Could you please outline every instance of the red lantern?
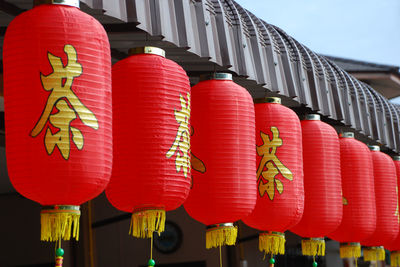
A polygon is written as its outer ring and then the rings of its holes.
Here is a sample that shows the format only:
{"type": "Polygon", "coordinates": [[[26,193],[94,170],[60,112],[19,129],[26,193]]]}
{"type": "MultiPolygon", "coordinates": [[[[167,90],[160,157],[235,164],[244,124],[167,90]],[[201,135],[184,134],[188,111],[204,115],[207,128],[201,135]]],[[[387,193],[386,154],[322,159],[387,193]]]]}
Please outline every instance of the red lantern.
{"type": "Polygon", "coordinates": [[[315,114],[310,114],[301,122],[302,130],[303,154],[304,176],[304,187],[305,201],[304,212],[301,221],[294,227],[289,230],[299,235],[308,239],[302,239],[302,247],[303,255],[316,256],[314,255],[325,256],[325,242],[323,237],[335,230],[340,224],[342,217],[342,207],[340,157],[340,146],[338,136],[334,128],[327,124],[320,121],[320,116],[315,114]]]}
{"type": "Polygon", "coordinates": [[[72,2],[79,6],[79,1],[62,1],[64,4],[46,4],[37,6],[15,18],[8,27],[4,42],[4,81],[7,160],[10,179],[17,191],[26,197],[46,206],[41,213],[42,227],[42,240],[48,241],[69,240],[71,235],[71,229],[74,224],[72,236],[78,239],[79,205],[95,197],[103,191],[108,183],[112,165],[111,61],[109,43],[105,30],[97,20],[67,3],[72,2]]]}
{"type": "Polygon", "coordinates": [[[377,217],[376,229],[372,236],[362,241],[362,245],[367,246],[363,251],[364,253],[364,260],[368,261],[385,260],[385,252],[383,246],[391,244],[395,239],[399,232],[398,202],[397,189],[397,182],[396,169],[393,160],[387,155],[379,151],[379,146],[370,146],[372,156],[374,175],[375,194],[376,206],[376,219],[377,217]]]}
{"type": "Polygon", "coordinates": [[[132,213],[132,219],[130,232],[134,237],[147,238],[153,237],[153,231],[164,232],[165,212],[179,207],[187,197],[190,189],[191,178],[189,149],[190,143],[189,123],[190,117],[190,83],[185,71],[176,63],[165,58],[165,52],[159,48],[151,47],[131,49],[129,57],[113,65],[113,102],[114,156],[114,161],[111,181],[106,191],[107,197],[113,206],[120,210],[132,213]]]}
{"type": "Polygon", "coordinates": [[[284,245],[285,243],[284,232],[298,223],[302,217],[304,205],[303,168],[301,125],[297,115],[290,109],[280,104],[280,98],[266,98],[267,103],[261,103],[255,104],[256,123],[257,169],[257,199],[256,206],[252,213],[242,221],[249,226],[267,232],[260,234],[259,240],[259,249],[270,254],[284,254],[284,245]]]}
{"type": "Polygon", "coordinates": [[[334,232],[328,235],[332,239],[341,242],[340,249],[340,256],[343,258],[356,258],[361,257],[361,247],[360,242],[372,235],[376,227],[376,215],[375,200],[374,181],[372,161],[372,156],[367,146],[354,138],[354,133],[350,132],[346,132],[341,135],[339,140],[340,144],[341,175],[342,179],[343,209],[343,215],[341,224],[334,232]]]}
{"type": "Polygon", "coordinates": [[[239,220],[249,214],[254,207],[256,198],[255,160],[254,155],[255,150],[254,143],[255,134],[253,101],[249,93],[242,87],[233,82],[231,74],[217,73],[212,76],[210,80],[202,81],[192,88],[193,99],[192,108],[192,165],[193,185],[188,198],[184,206],[189,215],[196,220],[208,226],[206,237],[206,247],[210,248],[225,245],[232,245],[236,242],[237,228],[233,226],[233,222],[239,220]]]}
{"type": "MultiPolygon", "coordinates": [[[[391,251],[391,266],[397,267],[400,266],[400,232],[397,237],[391,244],[387,245],[385,245],[386,248],[391,251]]],[[[400,185],[400,156],[394,156],[393,158],[396,170],[397,180],[397,185],[396,192],[399,194],[398,189],[400,185]]],[[[397,204],[397,214],[399,217],[398,209],[399,211],[399,204],[397,204]]]]}

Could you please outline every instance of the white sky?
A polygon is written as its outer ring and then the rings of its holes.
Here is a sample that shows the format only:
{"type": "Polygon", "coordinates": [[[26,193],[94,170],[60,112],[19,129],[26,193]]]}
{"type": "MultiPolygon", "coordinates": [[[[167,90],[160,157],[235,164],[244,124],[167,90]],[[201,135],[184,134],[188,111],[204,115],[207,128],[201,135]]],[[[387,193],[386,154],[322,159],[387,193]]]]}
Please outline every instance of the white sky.
{"type": "Polygon", "coordinates": [[[322,54],[391,65],[400,66],[400,0],[280,0],[276,1],[270,0],[235,0],[243,7],[264,20],[281,28],[293,37],[314,51],[322,54]]]}

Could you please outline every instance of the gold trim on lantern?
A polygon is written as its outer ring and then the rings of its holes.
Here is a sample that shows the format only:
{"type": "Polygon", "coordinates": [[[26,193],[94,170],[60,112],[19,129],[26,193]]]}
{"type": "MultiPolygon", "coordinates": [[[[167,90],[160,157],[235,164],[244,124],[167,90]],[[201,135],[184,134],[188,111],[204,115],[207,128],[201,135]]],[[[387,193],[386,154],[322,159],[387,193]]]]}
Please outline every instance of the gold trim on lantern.
{"type": "Polygon", "coordinates": [[[165,227],[166,213],[164,209],[156,208],[143,208],[141,209],[135,209],[132,214],[130,227],[129,234],[135,237],[140,238],[151,238],[154,232],[161,233],[164,231],[165,227]]]}
{"type": "Polygon", "coordinates": [[[348,243],[341,243],[340,246],[340,257],[343,258],[357,258],[361,257],[361,247],[360,243],[352,242],[348,243]]]}
{"type": "Polygon", "coordinates": [[[380,147],[376,145],[368,145],[368,148],[372,151],[380,151],[380,147]]]}
{"type": "Polygon", "coordinates": [[[259,238],[259,250],[267,254],[277,255],[279,254],[283,255],[285,252],[285,242],[286,242],[284,233],[272,231],[270,231],[266,232],[260,233],[259,238]]]}
{"type": "Polygon", "coordinates": [[[129,49],[128,55],[129,53],[130,57],[131,55],[144,54],[151,54],[160,56],[165,57],[165,50],[162,49],[157,47],[147,46],[143,46],[145,47],[138,47],[129,49]]]}
{"type": "Polygon", "coordinates": [[[256,104],[263,103],[270,103],[281,104],[281,98],[277,97],[266,97],[264,98],[254,99],[254,103],[256,104]]]}
{"type": "Polygon", "coordinates": [[[55,205],[51,206],[43,206],[41,213],[41,241],[48,241],[52,242],[60,240],[70,240],[71,236],[77,240],[79,240],[79,221],[81,213],[79,206],[71,205],[55,205]]]}
{"type": "Polygon", "coordinates": [[[80,8],[80,1],[78,0],[34,0],[34,6],[40,6],[38,5],[48,4],[63,5],[75,7],[80,8]]]}
{"type": "Polygon", "coordinates": [[[366,247],[363,249],[364,261],[384,261],[385,259],[385,251],[383,246],[377,246],[373,247],[366,247]]]}
{"type": "Polygon", "coordinates": [[[341,133],[340,136],[342,138],[354,138],[354,133],[352,132],[343,132],[345,133],[341,133]]]}
{"type": "Polygon", "coordinates": [[[325,256],[325,242],[324,238],[304,238],[306,239],[302,239],[302,254],[306,256],[325,256]]]}
{"type": "Polygon", "coordinates": [[[225,245],[235,245],[237,237],[237,233],[238,231],[237,227],[232,224],[234,223],[222,223],[220,224],[216,224],[208,226],[207,225],[206,238],[206,248],[208,249],[225,245]]]}
{"type": "Polygon", "coordinates": [[[206,74],[200,75],[200,81],[213,80],[232,80],[232,74],[230,73],[209,73],[211,74],[206,74]]]}
{"type": "Polygon", "coordinates": [[[320,120],[320,115],[318,114],[308,114],[305,116],[305,120],[320,120]]]}

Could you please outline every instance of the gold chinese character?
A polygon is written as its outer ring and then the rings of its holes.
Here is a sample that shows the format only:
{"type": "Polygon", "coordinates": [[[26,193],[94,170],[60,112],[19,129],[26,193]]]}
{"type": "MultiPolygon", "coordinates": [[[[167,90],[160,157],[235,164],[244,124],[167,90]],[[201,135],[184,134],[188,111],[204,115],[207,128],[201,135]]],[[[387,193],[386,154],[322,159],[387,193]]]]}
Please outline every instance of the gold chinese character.
{"type": "MultiPolygon", "coordinates": [[[[201,160],[194,155],[191,150],[191,165],[192,169],[201,173],[205,173],[206,171],[206,167],[202,160],[201,160]]],[[[191,125],[191,137],[194,133],[194,129],[191,125]]]]}
{"type": "Polygon", "coordinates": [[[174,110],[175,118],[179,125],[177,133],[174,141],[172,145],[165,156],[170,159],[175,153],[176,155],[175,164],[177,172],[183,171],[184,177],[188,177],[187,176],[190,166],[190,158],[189,154],[190,144],[189,122],[190,114],[190,93],[187,93],[187,102],[181,94],[180,97],[181,108],[178,112],[178,110],[174,110]]]}
{"type": "Polygon", "coordinates": [[[262,157],[257,171],[258,187],[259,193],[262,198],[267,191],[267,193],[270,200],[273,200],[275,195],[275,186],[279,194],[282,194],[284,189],[283,184],[279,179],[275,178],[280,172],[283,177],[291,181],[293,180],[293,176],[290,170],[286,167],[281,162],[276,155],[277,148],[283,145],[283,141],[279,136],[279,132],[277,127],[271,127],[272,137],[273,137],[271,141],[268,134],[261,132],[261,137],[264,143],[260,146],[257,146],[257,154],[262,157]]]}
{"type": "Polygon", "coordinates": [[[82,65],[77,60],[77,53],[75,48],[71,45],[64,45],[64,51],[67,56],[66,67],[60,58],[48,52],[48,59],[54,71],[46,76],[41,73],[41,80],[44,90],[51,92],[48,97],[45,107],[40,118],[31,132],[31,136],[35,137],[39,135],[45,127],[48,121],[53,127],[57,129],[54,134],[49,125],[47,128],[44,141],[47,152],[50,156],[53,152],[56,145],[58,147],[63,158],[67,160],[70,154],[70,141],[72,132],[72,140],[78,149],[81,150],[84,144],[84,139],[81,131],[70,125],[72,121],[79,117],[84,124],[96,130],[98,129],[98,122],[96,117],[89,109],[84,106],[72,90],[73,81],[75,77],[79,77],[82,73],[82,65]]]}

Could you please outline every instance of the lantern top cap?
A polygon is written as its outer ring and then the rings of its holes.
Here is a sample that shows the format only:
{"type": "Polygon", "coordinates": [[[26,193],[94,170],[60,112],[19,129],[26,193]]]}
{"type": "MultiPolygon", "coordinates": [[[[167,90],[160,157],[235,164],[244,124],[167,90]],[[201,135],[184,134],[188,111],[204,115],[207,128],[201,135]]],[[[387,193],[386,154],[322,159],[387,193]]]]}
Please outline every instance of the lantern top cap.
{"type": "Polygon", "coordinates": [[[212,74],[208,74],[202,75],[200,77],[200,81],[211,80],[232,80],[232,74],[228,73],[210,73],[212,74]]]}
{"type": "Polygon", "coordinates": [[[277,97],[266,97],[264,98],[256,99],[255,98],[254,103],[258,104],[259,103],[272,103],[281,104],[281,98],[277,97]]]}
{"type": "Polygon", "coordinates": [[[340,137],[343,138],[354,138],[354,133],[352,132],[344,132],[340,134],[340,137]]]}
{"type": "Polygon", "coordinates": [[[37,6],[45,4],[63,5],[75,7],[80,8],[80,1],[78,0],[34,0],[34,6],[37,6]]]}
{"type": "Polygon", "coordinates": [[[145,47],[137,47],[129,49],[128,55],[146,54],[151,54],[160,56],[165,57],[165,50],[162,49],[157,47],[147,46],[143,46],[145,47]]]}
{"type": "Polygon", "coordinates": [[[400,155],[395,155],[394,157],[393,155],[393,160],[396,161],[400,161],[400,155]]]}
{"type": "Polygon", "coordinates": [[[369,149],[372,151],[380,151],[380,147],[376,145],[368,145],[369,149]]]}
{"type": "Polygon", "coordinates": [[[320,120],[320,115],[318,114],[308,114],[305,116],[305,120],[320,120]]]}

